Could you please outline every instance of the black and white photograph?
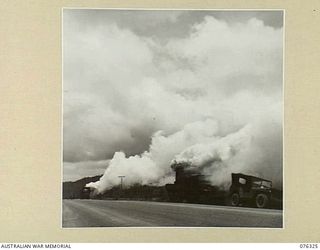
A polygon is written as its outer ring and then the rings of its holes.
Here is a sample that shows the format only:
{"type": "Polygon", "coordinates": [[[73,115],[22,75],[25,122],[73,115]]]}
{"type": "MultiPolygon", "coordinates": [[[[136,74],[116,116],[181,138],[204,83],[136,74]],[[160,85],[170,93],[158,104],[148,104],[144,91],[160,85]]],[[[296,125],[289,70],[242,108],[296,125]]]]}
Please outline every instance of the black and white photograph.
{"type": "Polygon", "coordinates": [[[283,198],[285,193],[283,180],[285,173],[283,160],[284,10],[252,10],[120,9],[63,8],[62,13],[62,78],[63,82],[62,127],[62,228],[114,227],[185,227],[284,228],[283,198]]]}

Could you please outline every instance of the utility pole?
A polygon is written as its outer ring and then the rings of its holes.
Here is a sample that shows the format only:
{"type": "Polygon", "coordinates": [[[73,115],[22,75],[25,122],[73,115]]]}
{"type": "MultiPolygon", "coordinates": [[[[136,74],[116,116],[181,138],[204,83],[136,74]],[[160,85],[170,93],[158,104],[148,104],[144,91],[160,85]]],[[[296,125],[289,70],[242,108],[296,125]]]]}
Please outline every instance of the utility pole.
{"type": "Polygon", "coordinates": [[[121,191],[123,187],[123,180],[125,176],[124,175],[120,175],[118,176],[120,179],[120,183],[121,181],[120,185],[121,191]]]}
{"type": "Polygon", "coordinates": [[[124,176],[118,176],[120,179],[120,193],[119,198],[121,196],[123,188],[123,179],[126,177],[124,176]]]}

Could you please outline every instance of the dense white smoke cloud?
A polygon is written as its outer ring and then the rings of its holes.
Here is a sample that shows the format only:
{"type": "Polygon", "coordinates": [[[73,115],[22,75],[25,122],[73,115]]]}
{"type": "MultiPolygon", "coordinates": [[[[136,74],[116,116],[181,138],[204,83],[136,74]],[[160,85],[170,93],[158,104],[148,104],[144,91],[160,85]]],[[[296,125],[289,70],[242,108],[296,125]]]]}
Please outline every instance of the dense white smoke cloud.
{"type": "MultiPolygon", "coordinates": [[[[263,156],[268,153],[267,157],[273,157],[270,160],[281,158],[281,150],[273,152],[273,148],[265,148],[262,146],[267,146],[265,142],[267,134],[261,137],[254,130],[250,124],[233,133],[223,136],[219,136],[219,130],[216,122],[210,119],[188,124],[180,131],[168,136],[163,136],[160,131],[153,136],[149,151],[144,152],[140,155],[126,157],[123,152],[116,152],[104,174],[98,182],[86,184],[89,187],[94,187],[99,194],[114,186],[119,184],[119,176],[125,175],[125,185],[129,186],[136,183],[143,184],[153,184],[157,185],[166,183],[173,182],[171,164],[175,162],[186,162],[195,167],[199,168],[200,172],[209,176],[212,184],[226,189],[230,183],[230,177],[232,172],[243,172],[271,179],[274,181],[276,187],[279,187],[282,180],[281,165],[271,165],[262,164],[265,160],[263,156]],[[264,148],[267,152],[261,152],[264,148]]],[[[259,133],[260,131],[264,128],[258,128],[259,133]]],[[[263,132],[268,133],[268,129],[263,132]]]]}
{"type": "Polygon", "coordinates": [[[111,161],[103,176],[99,182],[87,184],[89,187],[93,187],[97,189],[101,192],[115,185],[119,184],[119,176],[125,175],[125,185],[131,185],[136,183],[145,184],[155,184],[164,183],[163,179],[171,176],[172,172],[170,167],[172,159],[179,153],[188,147],[198,143],[206,141],[208,142],[214,139],[217,132],[217,126],[216,122],[209,119],[202,121],[198,121],[184,126],[182,130],[168,136],[163,135],[163,132],[159,131],[153,135],[151,144],[149,150],[139,155],[131,156],[127,158],[123,152],[116,152],[111,161]]]}
{"type": "MultiPolygon", "coordinates": [[[[189,33],[181,38],[177,37],[158,40],[156,36],[146,37],[136,35],[130,28],[119,27],[112,22],[93,27],[81,27],[71,15],[64,18],[68,24],[65,28],[64,43],[65,59],[64,90],[64,159],[66,168],[72,163],[110,160],[104,175],[99,182],[89,184],[101,192],[120,183],[118,176],[125,175],[124,184],[142,183],[162,184],[172,180],[172,171],[170,167],[172,159],[190,161],[198,165],[207,164],[205,169],[212,174],[212,183],[223,186],[230,178],[230,172],[242,172],[256,175],[273,180],[277,186],[281,186],[282,170],[282,28],[274,28],[267,26],[260,20],[254,19],[240,23],[228,23],[208,15],[189,29],[189,33]]],[[[169,21],[174,23],[179,17],[169,21]]]]}

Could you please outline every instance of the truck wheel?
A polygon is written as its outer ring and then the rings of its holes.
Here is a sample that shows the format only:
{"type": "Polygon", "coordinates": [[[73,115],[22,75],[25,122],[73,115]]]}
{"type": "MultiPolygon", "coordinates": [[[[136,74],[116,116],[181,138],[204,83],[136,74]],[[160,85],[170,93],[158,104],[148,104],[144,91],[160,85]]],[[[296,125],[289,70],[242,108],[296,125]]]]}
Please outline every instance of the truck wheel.
{"type": "Polygon", "coordinates": [[[263,193],[259,194],[256,197],[255,201],[256,203],[256,207],[259,208],[266,208],[269,202],[269,199],[267,195],[265,194],[261,194],[263,193]]]}
{"type": "Polygon", "coordinates": [[[231,204],[233,206],[239,206],[240,202],[240,197],[238,193],[233,193],[230,198],[231,204]]]}

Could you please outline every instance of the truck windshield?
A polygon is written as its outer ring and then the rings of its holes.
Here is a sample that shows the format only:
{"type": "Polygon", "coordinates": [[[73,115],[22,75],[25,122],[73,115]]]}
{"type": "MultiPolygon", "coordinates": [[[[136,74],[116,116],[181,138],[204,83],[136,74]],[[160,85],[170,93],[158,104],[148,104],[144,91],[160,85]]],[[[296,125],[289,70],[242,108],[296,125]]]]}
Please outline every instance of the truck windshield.
{"type": "Polygon", "coordinates": [[[256,185],[261,186],[263,186],[269,188],[273,187],[272,186],[272,182],[265,181],[261,180],[257,180],[257,181],[252,182],[256,185]]]}

